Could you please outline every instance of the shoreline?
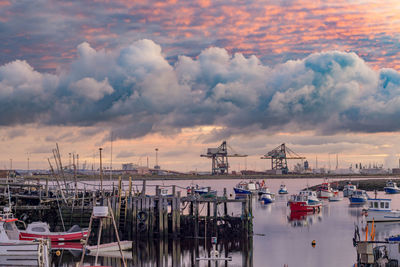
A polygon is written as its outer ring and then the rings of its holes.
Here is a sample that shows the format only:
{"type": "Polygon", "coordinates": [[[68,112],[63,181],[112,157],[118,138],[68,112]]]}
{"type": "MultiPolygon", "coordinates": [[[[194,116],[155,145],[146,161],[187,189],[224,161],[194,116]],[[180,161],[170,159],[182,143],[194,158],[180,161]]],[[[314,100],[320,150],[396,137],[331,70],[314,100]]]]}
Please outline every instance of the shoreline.
{"type": "MultiPolygon", "coordinates": [[[[321,179],[326,178],[331,180],[340,179],[347,179],[356,182],[354,179],[358,179],[375,178],[376,180],[389,179],[394,179],[400,176],[399,174],[385,174],[369,175],[353,174],[349,175],[317,174],[298,174],[276,175],[134,175],[125,174],[121,175],[113,175],[111,180],[117,181],[121,176],[122,180],[130,180],[128,179],[144,181],[145,180],[221,180],[230,179],[243,180],[252,179],[256,180],[265,179],[321,179]]],[[[77,175],[77,181],[90,180],[100,181],[100,175],[77,175]]],[[[22,179],[30,180],[47,179],[52,180],[56,178],[49,176],[39,175],[37,176],[24,177],[22,179]]],[[[67,173],[64,178],[69,181],[74,181],[74,177],[67,173]]],[[[103,177],[103,181],[109,181],[111,176],[104,175],[103,177]]],[[[59,176],[58,179],[65,179],[59,176]]],[[[22,178],[18,177],[17,180],[22,178]]]]}

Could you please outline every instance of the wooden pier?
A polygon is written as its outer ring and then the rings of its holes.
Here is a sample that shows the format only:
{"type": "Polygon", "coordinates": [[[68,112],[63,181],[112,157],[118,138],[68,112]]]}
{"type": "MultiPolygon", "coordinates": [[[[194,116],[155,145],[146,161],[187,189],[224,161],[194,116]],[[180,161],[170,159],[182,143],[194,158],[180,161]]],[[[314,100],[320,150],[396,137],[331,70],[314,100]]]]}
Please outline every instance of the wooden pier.
{"type": "MultiPolygon", "coordinates": [[[[41,220],[50,224],[52,230],[64,231],[76,224],[83,228],[88,226],[93,207],[105,204],[108,198],[114,213],[120,235],[125,239],[132,240],[143,240],[162,239],[218,237],[219,239],[227,236],[247,239],[253,233],[252,214],[252,204],[251,197],[247,196],[242,199],[232,199],[228,197],[225,188],[222,196],[202,195],[191,193],[183,196],[178,186],[171,186],[172,193],[168,195],[162,194],[161,186],[155,186],[155,194],[151,195],[146,194],[146,179],[142,182],[141,191],[135,190],[131,178],[127,189],[123,187],[121,177],[116,185],[110,190],[90,188],[91,190],[74,188],[53,190],[49,187],[48,182],[39,181],[35,184],[15,183],[6,183],[0,184],[0,206],[8,206],[11,200],[13,211],[17,217],[26,222],[41,220]],[[229,208],[234,208],[235,216],[229,208]]],[[[114,236],[111,219],[106,219],[103,224],[102,234],[105,239],[114,240],[114,236]]]]}

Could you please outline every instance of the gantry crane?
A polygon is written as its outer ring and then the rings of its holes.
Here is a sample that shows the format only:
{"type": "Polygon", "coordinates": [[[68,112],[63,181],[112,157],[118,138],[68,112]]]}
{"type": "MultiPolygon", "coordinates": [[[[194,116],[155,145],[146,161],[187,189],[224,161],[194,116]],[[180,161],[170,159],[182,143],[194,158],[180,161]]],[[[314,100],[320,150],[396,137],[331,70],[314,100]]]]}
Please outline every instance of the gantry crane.
{"type": "Polygon", "coordinates": [[[232,154],[228,154],[228,146],[226,142],[227,141],[223,141],[221,145],[217,148],[208,148],[207,150],[207,154],[203,154],[199,156],[204,157],[211,158],[212,160],[212,175],[224,174],[228,174],[229,166],[228,161],[228,157],[247,157],[247,155],[240,154],[236,153],[232,154]]]}
{"type": "Polygon", "coordinates": [[[306,158],[299,155],[290,149],[284,143],[282,144],[266,154],[260,159],[271,159],[271,162],[272,170],[281,170],[283,175],[288,173],[287,160],[290,159],[306,159],[306,158]]]}

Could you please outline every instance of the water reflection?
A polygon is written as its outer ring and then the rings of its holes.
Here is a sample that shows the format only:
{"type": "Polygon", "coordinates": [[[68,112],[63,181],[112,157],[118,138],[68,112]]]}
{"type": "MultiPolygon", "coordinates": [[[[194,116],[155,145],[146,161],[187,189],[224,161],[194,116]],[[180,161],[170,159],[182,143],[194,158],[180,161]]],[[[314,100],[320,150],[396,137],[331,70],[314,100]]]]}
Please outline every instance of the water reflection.
{"type": "MultiPolygon", "coordinates": [[[[124,252],[124,256],[129,266],[194,266],[198,267],[203,266],[228,266],[229,261],[217,261],[195,260],[201,258],[210,258],[213,247],[209,238],[204,243],[204,239],[161,240],[149,241],[134,241],[133,251],[124,252]]],[[[216,247],[221,258],[233,257],[235,264],[241,261],[243,266],[253,266],[253,240],[251,237],[247,239],[230,239],[219,242],[216,247]]],[[[79,262],[81,258],[81,251],[74,250],[75,246],[70,247],[62,245],[57,247],[61,254],[57,256],[55,250],[53,254],[53,266],[76,266],[79,262]]],[[[98,264],[105,266],[121,266],[121,254],[118,252],[113,254],[99,255],[98,264]]],[[[94,265],[96,256],[86,255],[84,261],[85,264],[94,265]]]]}
{"type": "Polygon", "coordinates": [[[359,206],[349,205],[348,212],[352,217],[360,218],[363,217],[363,213],[362,210],[363,206],[357,205],[359,206]]]}
{"type": "Polygon", "coordinates": [[[289,216],[287,217],[289,222],[292,227],[305,227],[310,226],[315,223],[322,221],[323,216],[321,212],[316,212],[310,211],[312,212],[290,212],[289,216]]]}

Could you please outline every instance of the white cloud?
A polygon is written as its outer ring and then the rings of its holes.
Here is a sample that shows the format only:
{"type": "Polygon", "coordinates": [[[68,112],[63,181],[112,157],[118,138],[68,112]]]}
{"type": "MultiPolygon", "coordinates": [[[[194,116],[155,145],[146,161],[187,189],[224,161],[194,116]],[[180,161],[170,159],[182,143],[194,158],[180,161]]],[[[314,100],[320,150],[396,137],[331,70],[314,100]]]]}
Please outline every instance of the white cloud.
{"type": "Polygon", "coordinates": [[[170,64],[162,53],[161,47],[150,40],[139,40],[122,49],[111,51],[95,50],[86,42],[78,46],[78,58],[58,76],[36,72],[26,61],[16,61],[0,66],[0,103],[6,105],[0,118],[1,124],[21,124],[29,122],[39,122],[43,124],[97,126],[114,125],[116,138],[132,138],[156,132],[175,134],[183,128],[205,125],[216,125],[222,127],[223,132],[214,134],[227,136],[245,133],[250,129],[254,132],[265,130],[272,132],[282,131],[293,132],[304,130],[325,134],[341,132],[376,132],[400,130],[397,119],[400,114],[400,74],[393,69],[372,70],[357,54],[334,51],[313,54],[303,59],[291,61],[272,67],[264,66],[254,55],[247,58],[240,54],[230,55],[225,49],[213,47],[205,50],[195,59],[180,55],[175,64],[170,64]]]}
{"type": "Polygon", "coordinates": [[[90,100],[97,101],[101,99],[106,95],[108,95],[114,92],[113,88],[109,85],[108,80],[106,77],[102,82],[99,82],[92,78],[88,77],[80,80],[76,82],[70,84],[70,87],[69,87],[72,92],[78,96],[84,97],[90,100]]]}

